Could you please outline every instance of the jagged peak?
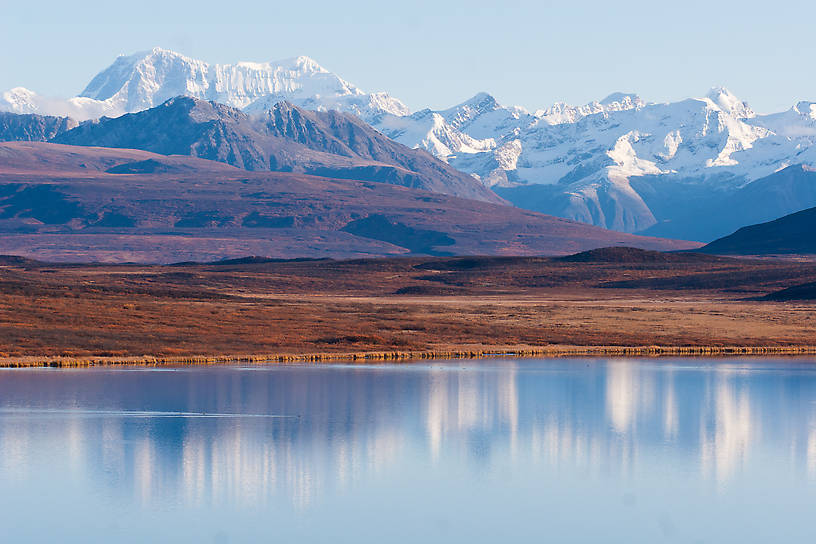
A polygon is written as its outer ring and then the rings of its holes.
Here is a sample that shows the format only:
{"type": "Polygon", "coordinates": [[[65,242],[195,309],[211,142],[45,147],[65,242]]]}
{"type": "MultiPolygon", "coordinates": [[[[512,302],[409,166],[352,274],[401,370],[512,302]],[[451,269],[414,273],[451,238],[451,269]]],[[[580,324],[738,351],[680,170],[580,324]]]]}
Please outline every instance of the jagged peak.
{"type": "Polygon", "coordinates": [[[739,99],[727,88],[723,86],[716,85],[711,87],[705,96],[715,101],[719,100],[723,97],[732,101],[738,101],[739,99]]]}
{"type": "Polygon", "coordinates": [[[595,101],[579,106],[574,106],[565,102],[557,102],[545,109],[536,110],[533,115],[540,120],[552,125],[575,122],[587,116],[599,114],[637,109],[647,105],[637,94],[633,93],[616,92],[609,95],[600,101],[595,101]]]}
{"type": "Polygon", "coordinates": [[[158,55],[179,57],[183,57],[188,58],[182,54],[172,50],[163,48],[157,46],[148,51],[146,56],[149,55],[158,55]]]}
{"type": "MultiPolygon", "coordinates": [[[[303,69],[312,72],[329,72],[324,68],[318,62],[309,56],[300,55],[297,56],[263,62],[249,61],[240,61],[235,63],[235,65],[251,67],[258,67],[279,66],[303,69]]],[[[145,60],[151,57],[170,57],[192,63],[197,63],[211,65],[215,64],[198,60],[173,50],[157,46],[151,49],[139,51],[131,54],[122,54],[118,55],[114,62],[137,62],[145,60]]]]}
{"type": "Polygon", "coordinates": [[[4,95],[25,96],[29,97],[34,96],[38,94],[33,91],[27,88],[20,86],[11,89],[3,93],[4,95]]]}
{"type": "Polygon", "coordinates": [[[740,118],[750,118],[755,117],[755,113],[746,102],[741,100],[729,90],[722,86],[715,86],[710,89],[704,98],[709,100],[720,109],[724,111],[732,114],[740,118]]]}
{"type": "Polygon", "coordinates": [[[600,101],[598,103],[604,106],[608,106],[613,104],[630,105],[630,104],[635,106],[645,104],[638,94],[634,93],[614,92],[609,95],[600,101]]]}
{"type": "Polygon", "coordinates": [[[190,96],[184,95],[180,95],[168,99],[160,105],[163,107],[172,107],[180,105],[187,105],[194,106],[200,104],[210,104],[211,102],[205,100],[190,96]]]}
{"type": "Polygon", "coordinates": [[[171,50],[156,47],[152,49],[128,55],[119,55],[112,64],[97,74],[78,96],[102,100],[108,99],[120,91],[127,81],[133,77],[134,73],[142,71],[138,68],[153,64],[159,59],[179,61],[188,65],[196,64],[201,65],[205,64],[171,50]]]}
{"type": "Polygon", "coordinates": [[[203,123],[216,120],[223,121],[231,119],[240,121],[248,118],[248,115],[236,108],[220,103],[184,95],[180,95],[169,99],[156,108],[151,109],[136,113],[135,115],[156,110],[160,108],[175,109],[181,110],[193,120],[198,123],[203,123]]]}
{"type": "Polygon", "coordinates": [[[36,93],[24,87],[16,87],[0,93],[0,111],[7,111],[19,114],[36,112],[40,113],[36,103],[39,97],[36,93]]]}
{"type": "Polygon", "coordinates": [[[486,92],[479,92],[469,99],[451,108],[451,110],[466,108],[473,108],[485,111],[501,108],[501,106],[495,98],[490,94],[486,92]]]}
{"type": "Polygon", "coordinates": [[[302,114],[307,111],[310,111],[299,107],[295,104],[287,100],[281,100],[271,105],[263,114],[269,116],[277,114],[286,116],[294,114],[302,114]]]}
{"type": "Polygon", "coordinates": [[[152,49],[144,50],[129,54],[122,54],[118,55],[113,64],[120,63],[134,64],[152,57],[165,57],[176,58],[187,61],[194,62],[194,59],[172,50],[159,47],[153,47],[152,49]]]}
{"type": "Polygon", "coordinates": [[[307,56],[302,55],[300,56],[293,57],[275,62],[272,63],[296,67],[311,72],[329,73],[328,71],[316,61],[312,58],[307,56]]]}
{"type": "MultiPolygon", "coordinates": [[[[272,66],[278,66],[290,69],[297,69],[308,72],[324,73],[329,72],[315,60],[308,56],[301,55],[297,56],[263,62],[251,61],[239,61],[234,65],[261,69],[272,66]]],[[[131,62],[135,63],[147,60],[153,57],[159,57],[179,59],[185,62],[208,65],[209,66],[218,66],[216,64],[198,60],[173,50],[160,47],[154,47],[154,48],[137,52],[132,54],[122,54],[118,56],[115,62],[131,62]]]]}
{"type": "Polygon", "coordinates": [[[318,120],[329,120],[330,124],[335,124],[341,122],[362,126],[369,130],[369,125],[362,121],[357,117],[349,113],[333,109],[321,111],[310,110],[299,106],[287,100],[283,100],[275,104],[261,114],[260,118],[272,123],[277,124],[281,122],[286,123],[293,119],[297,124],[304,122],[311,123],[318,122],[318,120]]]}
{"type": "Polygon", "coordinates": [[[493,96],[485,92],[480,92],[469,99],[451,108],[437,113],[453,127],[458,129],[484,114],[503,109],[493,96]]]}
{"type": "Polygon", "coordinates": [[[320,65],[311,57],[303,55],[267,62],[244,62],[217,64],[191,58],[170,49],[156,47],[136,53],[121,55],[94,77],[77,97],[57,101],[32,94],[26,95],[9,91],[0,96],[0,109],[20,111],[67,112],[81,120],[106,115],[117,116],[150,108],[176,95],[187,95],[218,101],[252,114],[262,111],[281,99],[290,99],[299,106],[318,110],[334,109],[360,116],[370,122],[385,114],[400,116],[410,115],[411,111],[405,104],[385,93],[367,93],[320,65]]]}
{"type": "Polygon", "coordinates": [[[297,56],[294,57],[266,62],[242,61],[235,63],[236,66],[258,70],[262,70],[272,68],[280,68],[291,71],[295,71],[303,73],[328,73],[330,72],[310,57],[306,56],[297,56]]]}

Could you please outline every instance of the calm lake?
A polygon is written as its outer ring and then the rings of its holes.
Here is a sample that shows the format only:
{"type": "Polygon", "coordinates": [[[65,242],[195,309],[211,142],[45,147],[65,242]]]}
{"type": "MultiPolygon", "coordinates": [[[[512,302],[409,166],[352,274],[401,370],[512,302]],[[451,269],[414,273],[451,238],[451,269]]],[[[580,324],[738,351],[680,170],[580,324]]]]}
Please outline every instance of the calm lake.
{"type": "Polygon", "coordinates": [[[485,542],[756,543],[816,541],[816,365],[814,360],[500,360],[452,361],[396,365],[305,365],[0,371],[0,542],[193,542],[374,543],[485,542]]]}

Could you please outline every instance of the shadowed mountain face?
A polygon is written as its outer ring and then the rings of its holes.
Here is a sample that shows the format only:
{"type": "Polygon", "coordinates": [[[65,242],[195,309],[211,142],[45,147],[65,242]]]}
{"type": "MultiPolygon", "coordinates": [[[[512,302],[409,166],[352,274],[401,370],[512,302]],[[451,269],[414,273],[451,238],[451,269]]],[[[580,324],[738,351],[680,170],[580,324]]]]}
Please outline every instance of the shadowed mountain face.
{"type": "Polygon", "coordinates": [[[732,192],[724,191],[694,192],[687,187],[673,191],[662,185],[658,178],[634,180],[633,184],[651,206],[665,219],[660,223],[642,233],[653,236],[682,237],[704,241],[716,239],[731,233],[744,226],[766,222],[816,205],[816,173],[813,169],[800,165],[794,165],[752,182],[732,192]],[[656,196],[662,192],[663,204],[656,196]]]}
{"type": "Polygon", "coordinates": [[[692,243],[634,236],[510,207],[381,183],[311,176],[297,173],[250,172],[217,162],[182,156],[164,156],[137,150],[17,142],[0,144],[0,252],[56,261],[159,262],[207,261],[256,255],[278,258],[342,258],[415,254],[502,255],[558,255],[615,244],[667,251],[697,247],[692,243]]]}
{"type": "Polygon", "coordinates": [[[443,255],[448,254],[438,248],[455,244],[455,240],[443,232],[427,229],[416,229],[398,222],[392,222],[385,215],[373,214],[365,218],[352,221],[340,230],[362,237],[384,241],[405,247],[415,253],[434,255],[443,255]]]}
{"type": "MultiPolygon", "coordinates": [[[[651,236],[710,241],[731,233],[743,226],[767,221],[816,205],[816,170],[800,165],[794,165],[740,187],[720,188],[692,183],[674,183],[666,176],[643,176],[630,178],[629,184],[645,202],[658,222],[638,234],[651,236]]],[[[564,216],[572,197],[564,192],[564,186],[557,185],[526,185],[508,188],[497,187],[496,192],[517,206],[557,216],[564,216]]],[[[598,196],[601,207],[615,208],[613,200],[604,200],[602,192],[598,196]]]]}
{"type": "Polygon", "coordinates": [[[765,223],[744,227],[730,235],[715,241],[703,247],[699,251],[716,254],[762,255],[787,254],[816,254],[816,207],[805,210],[765,223]]]}
{"type": "Polygon", "coordinates": [[[32,114],[21,115],[12,113],[0,112],[0,141],[47,141],[64,132],[77,126],[77,122],[72,119],[65,117],[44,116],[32,114]]]}
{"type": "Polygon", "coordinates": [[[335,178],[375,181],[490,202],[503,203],[501,199],[471,176],[458,171],[423,151],[410,149],[389,139],[353,116],[336,112],[311,112],[283,102],[259,116],[251,116],[225,105],[180,96],[151,109],[117,118],[89,122],[56,137],[53,142],[74,145],[138,149],[166,155],[188,155],[222,162],[248,170],[304,173],[335,178]]]}

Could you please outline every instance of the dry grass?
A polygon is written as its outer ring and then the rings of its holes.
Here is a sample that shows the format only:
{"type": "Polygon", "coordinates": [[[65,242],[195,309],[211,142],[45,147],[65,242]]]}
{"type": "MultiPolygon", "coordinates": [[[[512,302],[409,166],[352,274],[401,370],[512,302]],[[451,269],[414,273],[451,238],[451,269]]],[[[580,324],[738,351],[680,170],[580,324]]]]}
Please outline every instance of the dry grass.
{"type": "Polygon", "coordinates": [[[7,364],[64,361],[208,361],[238,357],[267,360],[344,357],[417,357],[423,354],[476,355],[497,350],[520,354],[619,353],[634,346],[636,353],[677,353],[714,348],[714,353],[749,352],[770,348],[803,350],[816,344],[816,304],[809,302],[767,302],[752,299],[790,285],[816,280],[816,268],[813,264],[770,261],[711,260],[698,263],[573,263],[544,259],[411,259],[242,264],[227,266],[139,267],[10,265],[0,268],[0,355],[7,364]]]}

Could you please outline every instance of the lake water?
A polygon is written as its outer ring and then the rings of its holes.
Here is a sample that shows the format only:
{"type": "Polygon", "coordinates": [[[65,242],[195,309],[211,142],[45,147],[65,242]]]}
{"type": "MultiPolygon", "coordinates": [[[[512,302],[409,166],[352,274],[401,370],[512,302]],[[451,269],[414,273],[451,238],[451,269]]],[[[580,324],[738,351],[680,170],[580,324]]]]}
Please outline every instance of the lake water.
{"type": "Polygon", "coordinates": [[[508,542],[734,543],[815,542],[816,534],[816,363],[790,360],[693,360],[481,360],[392,365],[260,366],[0,371],[0,542],[218,542],[352,543],[508,542]]]}

